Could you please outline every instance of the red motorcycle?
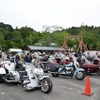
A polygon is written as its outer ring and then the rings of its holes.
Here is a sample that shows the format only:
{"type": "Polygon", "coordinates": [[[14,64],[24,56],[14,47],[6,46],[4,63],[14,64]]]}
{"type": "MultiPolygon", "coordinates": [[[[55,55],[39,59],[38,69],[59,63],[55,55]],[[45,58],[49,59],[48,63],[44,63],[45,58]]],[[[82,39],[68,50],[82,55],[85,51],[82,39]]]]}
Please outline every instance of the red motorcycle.
{"type": "MultiPolygon", "coordinates": [[[[100,60],[96,60],[98,59],[94,60],[93,61],[93,62],[86,63],[82,64],[80,62],[80,67],[84,69],[86,72],[87,73],[98,73],[96,74],[100,75],[100,60]]],[[[86,59],[85,59],[83,60],[88,60],[86,59]]]]}

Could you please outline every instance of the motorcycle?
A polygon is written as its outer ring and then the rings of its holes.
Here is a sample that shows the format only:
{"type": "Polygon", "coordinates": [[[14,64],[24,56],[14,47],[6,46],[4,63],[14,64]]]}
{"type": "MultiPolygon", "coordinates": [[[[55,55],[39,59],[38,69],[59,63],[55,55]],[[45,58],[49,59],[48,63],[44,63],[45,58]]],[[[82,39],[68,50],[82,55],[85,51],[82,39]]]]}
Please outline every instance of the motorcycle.
{"type": "Polygon", "coordinates": [[[49,60],[49,56],[45,56],[39,59],[40,68],[41,67],[43,69],[44,73],[48,73],[50,66],[49,60]]]}
{"type": "MultiPolygon", "coordinates": [[[[21,68],[21,70],[20,69],[19,70],[16,70],[16,64],[15,65],[14,58],[11,59],[6,61],[2,61],[0,62],[0,83],[3,83],[3,82],[8,82],[9,84],[10,82],[14,82],[15,83],[16,82],[16,83],[21,83],[22,81],[21,81],[21,77],[22,77],[21,75],[23,74],[20,74],[22,70],[22,68],[21,68]]],[[[22,67],[22,66],[21,67],[22,67]]]]}
{"type": "Polygon", "coordinates": [[[72,60],[74,61],[68,64],[64,64],[64,65],[56,63],[57,62],[53,62],[51,63],[50,72],[51,73],[53,77],[58,77],[60,75],[69,76],[77,79],[78,80],[83,80],[85,78],[86,74],[84,69],[80,68],[79,67],[79,66],[76,60],[72,60]]]}
{"type": "Polygon", "coordinates": [[[44,74],[44,72],[42,68],[41,68],[39,64],[36,66],[35,64],[35,66],[31,63],[24,63],[24,66],[26,70],[27,74],[28,75],[24,76],[23,77],[22,87],[26,89],[24,90],[32,90],[36,88],[41,88],[42,92],[46,93],[50,93],[52,89],[53,85],[51,80],[49,76],[44,74]]]}
{"type": "Polygon", "coordinates": [[[44,55],[46,56],[40,56],[33,58],[32,63],[33,61],[34,65],[38,63],[36,62],[39,62],[40,67],[43,69],[44,73],[48,73],[50,66],[49,59],[50,59],[49,55],[44,55]]]}
{"type": "Polygon", "coordinates": [[[96,74],[100,75],[100,60],[98,58],[94,59],[91,61],[87,58],[84,56],[83,56],[79,59],[81,60],[78,60],[80,64],[80,67],[84,69],[86,72],[86,74],[91,74],[89,73],[93,74],[91,73],[98,73],[96,74]]]}

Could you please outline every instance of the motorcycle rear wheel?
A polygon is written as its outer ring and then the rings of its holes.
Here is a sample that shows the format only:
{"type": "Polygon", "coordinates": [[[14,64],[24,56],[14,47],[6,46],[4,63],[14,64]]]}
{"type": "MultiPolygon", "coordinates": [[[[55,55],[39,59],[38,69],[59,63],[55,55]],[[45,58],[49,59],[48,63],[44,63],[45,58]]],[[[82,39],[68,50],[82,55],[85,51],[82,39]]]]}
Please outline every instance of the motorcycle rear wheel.
{"type": "Polygon", "coordinates": [[[0,74],[0,83],[3,83],[4,81],[2,74],[1,76],[0,74]]]}
{"type": "Polygon", "coordinates": [[[42,92],[47,93],[47,94],[50,93],[53,87],[53,86],[52,82],[50,78],[45,78],[41,81],[40,85],[41,83],[41,88],[42,92]]]}
{"type": "Polygon", "coordinates": [[[100,74],[100,70],[99,69],[97,73],[98,73],[99,76],[100,74]]]}
{"type": "Polygon", "coordinates": [[[60,75],[56,73],[52,73],[53,78],[54,77],[58,77],[60,75]]]}

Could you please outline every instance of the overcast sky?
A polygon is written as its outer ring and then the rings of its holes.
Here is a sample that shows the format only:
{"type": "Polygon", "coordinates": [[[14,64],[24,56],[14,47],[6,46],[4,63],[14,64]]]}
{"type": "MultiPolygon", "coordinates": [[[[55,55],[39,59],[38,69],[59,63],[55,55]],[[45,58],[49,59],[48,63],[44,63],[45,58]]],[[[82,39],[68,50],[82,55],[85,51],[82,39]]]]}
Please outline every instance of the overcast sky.
{"type": "Polygon", "coordinates": [[[90,25],[96,26],[100,26],[100,0],[0,0],[0,22],[5,22],[3,23],[12,25],[13,28],[16,28],[16,26],[19,28],[27,25],[27,26],[32,28],[37,31],[41,31],[43,26],[46,25],[50,26],[57,25],[61,26],[64,28],[68,28],[74,26],[81,26],[84,22],[84,25],[92,26],[90,25]]]}

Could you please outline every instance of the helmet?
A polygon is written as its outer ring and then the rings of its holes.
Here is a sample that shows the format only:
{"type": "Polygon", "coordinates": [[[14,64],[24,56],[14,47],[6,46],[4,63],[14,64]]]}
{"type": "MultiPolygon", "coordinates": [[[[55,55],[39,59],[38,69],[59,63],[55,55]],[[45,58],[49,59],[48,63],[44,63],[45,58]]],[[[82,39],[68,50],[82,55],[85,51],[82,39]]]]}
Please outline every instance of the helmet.
{"type": "Polygon", "coordinates": [[[65,60],[68,60],[66,61],[70,60],[69,57],[66,57],[65,60]]]}

